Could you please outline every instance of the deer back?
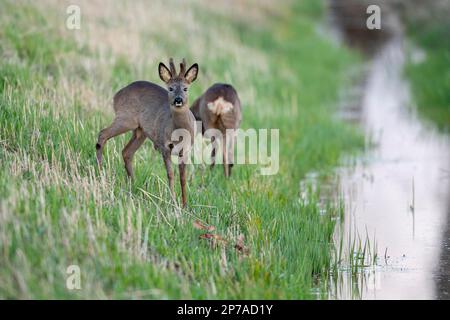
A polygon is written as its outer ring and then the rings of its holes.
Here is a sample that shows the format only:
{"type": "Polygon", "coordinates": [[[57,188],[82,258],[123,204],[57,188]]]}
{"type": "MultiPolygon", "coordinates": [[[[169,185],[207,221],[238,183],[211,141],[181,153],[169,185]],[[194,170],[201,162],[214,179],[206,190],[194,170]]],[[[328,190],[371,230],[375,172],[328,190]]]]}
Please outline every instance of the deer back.
{"type": "Polygon", "coordinates": [[[191,108],[191,110],[196,118],[201,120],[205,129],[212,128],[219,129],[223,131],[227,129],[235,129],[239,128],[242,118],[241,105],[240,100],[236,91],[230,84],[216,83],[206,90],[204,94],[195,101],[191,108]]]}
{"type": "Polygon", "coordinates": [[[173,126],[171,114],[169,106],[167,90],[156,84],[146,81],[136,81],[118,91],[114,97],[114,108],[117,118],[127,120],[131,118],[138,123],[148,137],[154,144],[156,148],[164,145],[166,138],[173,130],[173,126]]]}

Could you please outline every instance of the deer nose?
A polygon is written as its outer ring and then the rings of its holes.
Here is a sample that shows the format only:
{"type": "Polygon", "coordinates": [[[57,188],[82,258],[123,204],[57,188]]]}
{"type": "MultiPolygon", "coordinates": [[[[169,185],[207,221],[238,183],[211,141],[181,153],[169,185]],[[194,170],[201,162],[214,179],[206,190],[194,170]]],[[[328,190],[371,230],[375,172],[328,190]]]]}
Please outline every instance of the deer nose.
{"type": "Polygon", "coordinates": [[[181,97],[176,97],[174,100],[174,104],[176,105],[180,105],[184,102],[183,101],[181,97]]]}

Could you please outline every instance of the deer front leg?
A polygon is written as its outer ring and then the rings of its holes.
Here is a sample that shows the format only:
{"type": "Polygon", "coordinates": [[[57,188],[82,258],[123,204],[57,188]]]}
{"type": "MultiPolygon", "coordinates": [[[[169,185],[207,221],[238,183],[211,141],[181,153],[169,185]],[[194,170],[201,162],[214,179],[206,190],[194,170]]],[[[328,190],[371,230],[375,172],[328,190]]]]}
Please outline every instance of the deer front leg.
{"type": "Polygon", "coordinates": [[[182,205],[184,209],[186,206],[187,201],[186,198],[187,198],[186,193],[186,178],[185,165],[184,161],[181,161],[179,164],[179,168],[180,180],[182,196],[182,205]]]}
{"type": "Polygon", "coordinates": [[[164,152],[163,154],[163,158],[165,165],[166,170],[169,183],[169,186],[172,198],[175,200],[174,185],[174,176],[171,164],[170,152],[164,152]]]}

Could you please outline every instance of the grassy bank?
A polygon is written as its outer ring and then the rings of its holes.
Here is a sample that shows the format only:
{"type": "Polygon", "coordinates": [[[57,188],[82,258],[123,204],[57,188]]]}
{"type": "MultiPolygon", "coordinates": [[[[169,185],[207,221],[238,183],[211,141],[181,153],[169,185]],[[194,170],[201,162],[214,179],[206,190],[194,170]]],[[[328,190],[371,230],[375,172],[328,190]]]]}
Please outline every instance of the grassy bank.
{"type": "Polygon", "coordinates": [[[413,42],[425,53],[424,58],[417,61],[410,59],[406,69],[406,73],[411,83],[413,94],[417,103],[419,112],[424,116],[434,122],[438,128],[449,133],[450,127],[450,40],[448,35],[450,28],[450,23],[448,22],[447,15],[443,14],[443,18],[439,19],[434,15],[423,20],[408,23],[408,32],[413,42]]]}
{"type": "Polygon", "coordinates": [[[345,83],[344,70],[358,59],[345,49],[335,47],[315,31],[323,9],[319,1],[309,0],[293,5],[263,1],[239,2],[237,9],[221,1],[210,4],[197,2],[153,1],[151,5],[144,1],[122,2],[106,5],[91,1],[79,2],[82,11],[81,30],[65,29],[66,7],[73,2],[51,1],[3,1],[0,16],[0,298],[312,298],[313,276],[322,274],[330,267],[333,248],[331,238],[338,209],[330,205],[323,207],[314,191],[304,199],[299,199],[299,180],[309,171],[323,172],[336,165],[341,155],[361,147],[364,141],[354,129],[336,120],[332,115],[338,91],[345,83]],[[134,80],[145,79],[158,83],[157,64],[170,56],[200,63],[200,74],[190,93],[191,101],[212,83],[218,81],[232,82],[240,94],[244,110],[242,128],[280,128],[280,170],[277,176],[260,176],[256,166],[236,165],[232,180],[226,181],[220,169],[211,171],[205,165],[190,168],[188,209],[184,210],[170,200],[161,158],[148,141],[135,157],[135,181],[127,182],[120,152],[129,136],[108,141],[102,171],[95,166],[95,145],[97,133],[112,120],[111,98],[116,90],[134,80]],[[229,242],[212,247],[192,225],[196,219],[215,226],[216,232],[229,242]],[[74,264],[80,267],[82,289],[71,291],[66,288],[66,267],[74,264]],[[242,239],[243,234],[246,255],[235,249],[234,244],[242,239]]]}

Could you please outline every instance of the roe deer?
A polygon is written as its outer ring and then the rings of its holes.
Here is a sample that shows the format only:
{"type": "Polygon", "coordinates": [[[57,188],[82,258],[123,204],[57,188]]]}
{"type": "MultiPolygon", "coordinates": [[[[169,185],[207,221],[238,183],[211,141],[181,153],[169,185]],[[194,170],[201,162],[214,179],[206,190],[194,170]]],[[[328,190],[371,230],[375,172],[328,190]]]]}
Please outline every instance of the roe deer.
{"type": "MultiPolygon", "coordinates": [[[[96,145],[97,153],[97,160],[100,167],[102,160],[102,150],[107,140],[118,135],[134,130],[132,137],[122,152],[125,168],[129,177],[133,177],[132,161],[134,154],[147,138],[152,141],[155,149],[159,151],[162,155],[167,173],[171,195],[175,198],[172,166],[171,165],[171,157],[172,149],[179,143],[174,143],[171,139],[172,132],[177,129],[185,129],[191,136],[191,146],[194,140],[195,126],[195,119],[188,106],[188,86],[197,78],[198,70],[198,64],[193,64],[186,72],[186,64],[184,58],[180,66],[180,73],[176,74],[175,66],[171,57],[170,62],[170,71],[163,63],[159,64],[159,77],[167,86],[167,90],[154,83],[143,81],[134,82],[123,88],[116,93],[113,100],[115,119],[110,126],[100,131],[96,145]]],[[[179,155],[179,168],[183,207],[186,207],[186,191],[185,158],[189,150],[182,150],[179,155]]]]}
{"type": "MultiPolygon", "coordinates": [[[[228,84],[216,83],[206,90],[204,94],[194,101],[191,110],[197,120],[202,121],[202,126],[205,131],[209,129],[218,129],[222,134],[222,142],[224,173],[227,178],[231,173],[231,169],[233,165],[234,157],[235,130],[239,128],[242,118],[240,100],[236,91],[232,86],[228,84]],[[230,131],[234,133],[227,138],[226,131],[230,131]],[[230,137],[231,141],[227,141],[230,137]]],[[[215,163],[215,148],[212,148],[212,161],[211,168],[215,163]]],[[[212,137],[213,142],[216,137],[212,137]]]]}

